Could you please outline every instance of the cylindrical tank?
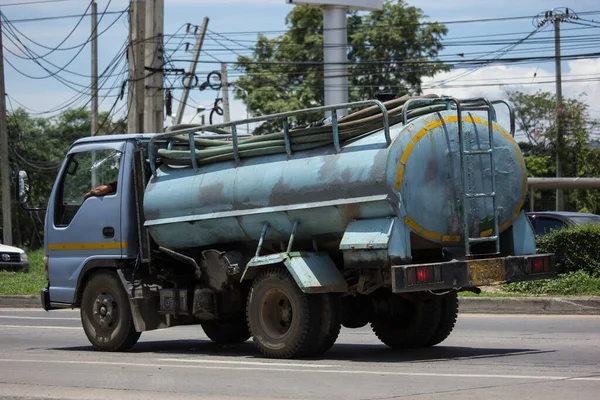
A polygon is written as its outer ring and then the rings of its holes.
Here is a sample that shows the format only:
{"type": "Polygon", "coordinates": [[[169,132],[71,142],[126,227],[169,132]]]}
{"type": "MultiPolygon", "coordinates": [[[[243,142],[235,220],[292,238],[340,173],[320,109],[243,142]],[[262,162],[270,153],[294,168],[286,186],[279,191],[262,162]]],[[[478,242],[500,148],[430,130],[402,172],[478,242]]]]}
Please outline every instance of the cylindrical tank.
{"type": "MultiPolygon", "coordinates": [[[[223,162],[193,168],[162,165],[147,186],[144,202],[146,225],[155,241],[160,245],[171,248],[207,247],[224,243],[258,241],[264,225],[268,223],[267,240],[288,240],[295,220],[299,222],[297,238],[311,238],[321,236],[340,238],[351,220],[397,216],[418,235],[433,243],[460,243],[464,232],[465,186],[468,193],[492,193],[492,158],[489,154],[463,155],[464,170],[461,161],[458,126],[456,112],[451,110],[426,115],[390,128],[392,143],[387,145],[383,131],[376,132],[345,144],[337,154],[333,145],[290,155],[282,154],[244,159],[239,163],[223,162]]],[[[496,201],[500,230],[505,230],[516,217],[525,199],[526,181],[525,165],[519,148],[507,132],[493,123],[493,153],[496,201]]],[[[485,150],[490,148],[487,119],[474,114],[463,113],[463,138],[466,151],[485,150]]],[[[491,234],[494,212],[491,197],[469,199],[468,218],[471,236],[491,234]]]]}

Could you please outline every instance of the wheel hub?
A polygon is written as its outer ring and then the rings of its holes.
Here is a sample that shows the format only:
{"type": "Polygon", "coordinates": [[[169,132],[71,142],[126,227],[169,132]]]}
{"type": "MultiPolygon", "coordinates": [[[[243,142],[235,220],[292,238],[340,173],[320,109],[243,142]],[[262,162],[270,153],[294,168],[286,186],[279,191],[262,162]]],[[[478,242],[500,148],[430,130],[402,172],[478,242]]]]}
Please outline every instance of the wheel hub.
{"type": "Polygon", "coordinates": [[[93,311],[93,316],[95,321],[100,327],[105,328],[111,328],[118,319],[118,307],[115,298],[109,293],[100,293],[96,298],[94,302],[93,311]]]}
{"type": "Polygon", "coordinates": [[[293,308],[289,298],[283,290],[274,289],[265,294],[260,312],[261,316],[261,322],[265,330],[273,337],[283,337],[289,330],[293,320],[293,308]]]}

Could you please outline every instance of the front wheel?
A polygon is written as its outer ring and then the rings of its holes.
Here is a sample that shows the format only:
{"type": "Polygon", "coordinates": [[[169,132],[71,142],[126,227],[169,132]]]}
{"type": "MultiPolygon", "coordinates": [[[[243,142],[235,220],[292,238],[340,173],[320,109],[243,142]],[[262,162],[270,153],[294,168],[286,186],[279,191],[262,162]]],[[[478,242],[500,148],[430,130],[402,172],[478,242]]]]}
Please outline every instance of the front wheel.
{"type": "Polygon", "coordinates": [[[135,330],[128,297],[116,273],[112,271],[102,271],[94,274],[87,283],[84,289],[81,305],[81,318],[84,331],[89,341],[97,349],[103,351],[123,351],[132,347],[138,340],[141,334],[135,330]]]}
{"type": "Polygon", "coordinates": [[[255,343],[264,356],[272,358],[290,358],[306,356],[330,344],[322,342],[315,346],[315,342],[319,337],[321,321],[320,298],[314,295],[307,295],[301,291],[287,270],[280,268],[273,268],[265,271],[256,278],[249,295],[247,307],[247,314],[248,324],[255,343]]]}

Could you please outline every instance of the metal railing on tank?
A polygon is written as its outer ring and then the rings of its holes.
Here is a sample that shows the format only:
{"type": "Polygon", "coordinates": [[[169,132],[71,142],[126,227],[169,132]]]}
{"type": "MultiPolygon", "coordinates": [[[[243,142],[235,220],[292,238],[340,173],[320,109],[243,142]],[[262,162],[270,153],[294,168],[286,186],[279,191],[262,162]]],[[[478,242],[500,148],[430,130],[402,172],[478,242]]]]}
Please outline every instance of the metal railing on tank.
{"type": "Polygon", "coordinates": [[[383,121],[382,125],[387,146],[391,144],[389,120],[389,113],[384,104],[376,99],[310,108],[268,115],[207,126],[195,126],[154,135],[149,142],[149,158],[152,174],[156,177],[156,161],[158,149],[156,145],[156,141],[184,135],[188,135],[191,164],[194,169],[198,168],[195,140],[198,133],[211,132],[219,134],[211,137],[218,139],[231,139],[234,159],[236,163],[240,161],[239,146],[241,137],[248,136],[238,134],[237,127],[241,125],[282,119],[285,147],[287,155],[292,155],[292,141],[289,118],[304,114],[330,111],[333,141],[336,152],[341,152],[341,146],[337,110],[365,106],[378,106],[383,116],[383,121]]]}

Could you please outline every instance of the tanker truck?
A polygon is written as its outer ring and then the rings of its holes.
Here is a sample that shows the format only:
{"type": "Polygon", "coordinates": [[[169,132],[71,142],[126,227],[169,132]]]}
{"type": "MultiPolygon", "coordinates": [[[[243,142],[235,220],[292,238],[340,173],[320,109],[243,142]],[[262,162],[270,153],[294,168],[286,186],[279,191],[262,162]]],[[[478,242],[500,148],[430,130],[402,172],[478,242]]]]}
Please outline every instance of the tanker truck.
{"type": "MultiPolygon", "coordinates": [[[[47,286],[40,292],[43,309],[80,308],[83,330],[94,348],[105,351],[124,351],[135,345],[143,331],[185,325],[199,324],[210,340],[222,344],[242,343],[251,337],[263,356],[273,358],[307,357],[324,353],[335,343],[342,326],[355,329],[369,325],[382,343],[396,350],[436,346],[448,337],[456,323],[458,308],[457,292],[480,292],[480,286],[553,277],[554,255],[536,253],[533,230],[523,210],[527,187],[526,166],[514,136],[514,119],[511,111],[509,131],[498,125],[496,109],[508,105],[483,99],[460,100],[450,97],[424,96],[398,98],[384,103],[374,100],[293,111],[210,126],[179,126],[160,134],[125,134],[88,137],[75,141],[66,155],[50,195],[45,220],[45,263],[47,286]],[[254,122],[273,133],[252,136],[238,132],[238,127],[254,122]],[[102,193],[89,190],[103,184],[110,189],[102,193]],[[338,110],[354,111],[338,118],[338,110]],[[327,111],[330,118],[318,120],[327,111]]],[[[28,201],[27,172],[19,172],[19,195],[22,202],[28,201]]]]}

